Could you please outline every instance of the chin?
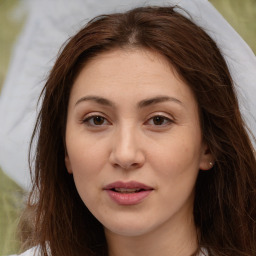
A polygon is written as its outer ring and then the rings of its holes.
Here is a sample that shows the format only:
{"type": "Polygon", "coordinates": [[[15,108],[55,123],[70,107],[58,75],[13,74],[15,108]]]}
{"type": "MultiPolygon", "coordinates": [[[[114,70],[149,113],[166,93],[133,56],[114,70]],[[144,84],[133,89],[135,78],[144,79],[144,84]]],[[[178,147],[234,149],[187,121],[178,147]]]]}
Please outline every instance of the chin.
{"type": "Polygon", "coordinates": [[[146,218],[142,219],[137,216],[136,218],[126,218],[120,219],[113,221],[114,217],[111,221],[102,222],[103,226],[104,226],[105,232],[109,232],[113,234],[121,236],[132,237],[144,235],[150,232],[155,229],[158,225],[157,226],[157,222],[154,226],[151,219],[151,221],[146,219],[146,218]]]}
{"type": "Polygon", "coordinates": [[[136,219],[128,218],[120,218],[118,219],[114,217],[109,221],[110,220],[105,220],[101,222],[104,227],[105,231],[105,232],[109,232],[117,235],[124,236],[138,236],[142,235],[146,233],[150,230],[149,226],[146,221],[141,221],[140,217],[136,219]]]}

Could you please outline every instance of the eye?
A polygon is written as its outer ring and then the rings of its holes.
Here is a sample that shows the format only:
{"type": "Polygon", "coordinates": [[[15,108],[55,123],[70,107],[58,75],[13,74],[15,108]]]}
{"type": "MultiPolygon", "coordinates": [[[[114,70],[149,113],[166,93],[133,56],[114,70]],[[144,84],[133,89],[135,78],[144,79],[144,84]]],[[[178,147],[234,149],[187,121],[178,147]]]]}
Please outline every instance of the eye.
{"type": "Polygon", "coordinates": [[[152,117],[146,122],[150,125],[157,126],[163,126],[167,125],[171,123],[173,123],[173,119],[172,121],[171,119],[161,115],[157,115],[152,117]]]}
{"type": "Polygon", "coordinates": [[[92,115],[94,116],[90,116],[84,119],[82,122],[89,126],[102,126],[110,124],[107,120],[107,119],[99,115],[92,115]]]}

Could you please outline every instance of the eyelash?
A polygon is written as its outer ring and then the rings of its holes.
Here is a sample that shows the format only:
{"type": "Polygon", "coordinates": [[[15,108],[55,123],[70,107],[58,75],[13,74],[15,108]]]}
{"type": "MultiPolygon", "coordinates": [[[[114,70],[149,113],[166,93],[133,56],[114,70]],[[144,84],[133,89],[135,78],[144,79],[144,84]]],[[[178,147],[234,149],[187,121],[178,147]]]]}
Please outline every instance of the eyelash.
{"type": "Polygon", "coordinates": [[[150,124],[153,126],[160,126],[164,127],[162,126],[167,126],[172,123],[174,123],[174,120],[171,119],[163,115],[155,115],[153,116],[146,121],[146,123],[149,123],[150,120],[154,121],[152,120],[155,118],[160,118],[162,122],[163,120],[164,124],[157,124],[159,125],[155,124],[150,124]]]}
{"type": "MultiPolygon", "coordinates": [[[[82,120],[82,123],[86,124],[87,126],[94,127],[99,127],[111,124],[106,118],[100,115],[91,115],[82,120]],[[93,121],[95,121],[95,118],[100,118],[103,123],[98,125],[93,121]],[[107,124],[103,124],[106,122],[107,122],[107,124]],[[94,123],[93,123],[90,122],[94,122],[94,123]]],[[[156,118],[160,118],[163,123],[159,124],[151,124],[149,125],[155,126],[164,127],[169,125],[175,122],[171,119],[163,115],[155,115],[151,117],[144,123],[146,124],[150,122],[152,120],[154,123],[153,119],[156,118]]]]}
{"type": "Polygon", "coordinates": [[[103,123],[104,122],[106,121],[110,124],[111,123],[107,121],[108,120],[104,117],[100,115],[92,115],[90,116],[89,116],[82,120],[82,123],[87,124],[85,125],[94,127],[99,126],[103,126],[102,124],[98,125],[94,123],[95,124],[90,123],[92,120],[92,122],[96,119],[94,118],[99,118],[103,119],[103,123]]]}

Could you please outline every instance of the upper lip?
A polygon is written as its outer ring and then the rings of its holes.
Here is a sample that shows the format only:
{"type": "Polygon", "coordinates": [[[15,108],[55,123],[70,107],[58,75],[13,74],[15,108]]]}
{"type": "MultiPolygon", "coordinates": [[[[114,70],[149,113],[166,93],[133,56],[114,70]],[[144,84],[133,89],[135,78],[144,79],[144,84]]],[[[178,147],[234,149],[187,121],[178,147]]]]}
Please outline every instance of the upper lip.
{"type": "Polygon", "coordinates": [[[105,186],[104,189],[105,190],[109,190],[118,188],[135,189],[149,190],[153,190],[153,187],[151,187],[142,183],[134,181],[124,182],[120,181],[116,181],[116,182],[111,183],[105,186]]]}

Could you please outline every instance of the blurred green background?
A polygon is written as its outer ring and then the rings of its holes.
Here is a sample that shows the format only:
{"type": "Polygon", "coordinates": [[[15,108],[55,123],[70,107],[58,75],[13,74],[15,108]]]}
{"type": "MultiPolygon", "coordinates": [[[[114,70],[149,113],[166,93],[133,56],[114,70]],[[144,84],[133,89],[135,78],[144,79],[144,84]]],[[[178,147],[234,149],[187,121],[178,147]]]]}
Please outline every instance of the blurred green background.
{"type": "MultiPolygon", "coordinates": [[[[0,168],[0,255],[6,255],[18,252],[19,244],[15,234],[20,212],[22,208],[22,204],[25,193],[22,189],[4,174],[0,168]]],[[[26,19],[26,13],[22,12],[22,8],[19,0],[0,0],[0,92],[2,87],[8,67],[13,46],[22,27],[26,19]]],[[[220,12],[244,39],[256,54],[256,0],[209,0],[220,12]]]]}

